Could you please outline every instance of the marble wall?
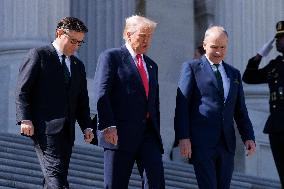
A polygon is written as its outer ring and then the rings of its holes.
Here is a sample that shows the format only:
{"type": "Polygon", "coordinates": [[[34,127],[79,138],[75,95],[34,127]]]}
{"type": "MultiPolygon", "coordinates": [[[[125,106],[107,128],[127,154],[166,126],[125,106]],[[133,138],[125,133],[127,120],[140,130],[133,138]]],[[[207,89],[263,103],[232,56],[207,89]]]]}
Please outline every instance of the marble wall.
{"type": "MultiPolygon", "coordinates": [[[[86,42],[77,54],[84,62],[87,70],[89,94],[92,111],[94,106],[92,100],[94,91],[92,85],[98,54],[107,48],[121,46],[124,42],[122,38],[122,33],[125,18],[136,13],[141,13],[159,23],[153,38],[152,46],[148,53],[159,66],[159,73],[161,108],[161,130],[166,153],[163,158],[167,159],[174,136],[173,123],[176,88],[182,62],[193,57],[194,47],[202,41],[205,29],[211,24],[223,25],[229,33],[229,49],[226,61],[239,69],[243,72],[249,57],[253,56],[261,46],[275,34],[275,25],[278,20],[284,20],[284,2],[280,0],[273,1],[257,0],[246,1],[240,0],[231,1],[225,0],[180,0],[176,1],[168,0],[86,0],[82,1],[72,0],[0,0],[0,72],[1,76],[0,89],[0,132],[7,132],[18,133],[19,129],[15,122],[15,111],[14,92],[19,65],[27,51],[32,48],[53,42],[56,25],[59,19],[66,16],[76,16],[88,24],[89,32],[86,36],[86,42]]],[[[236,170],[249,174],[278,179],[268,143],[267,136],[261,133],[268,113],[268,100],[267,85],[258,86],[244,85],[249,113],[255,127],[258,149],[256,156],[247,158],[239,139],[236,160],[236,170]]],[[[262,66],[270,59],[276,56],[277,52],[274,48],[269,56],[263,60],[262,66]]],[[[82,134],[77,132],[76,144],[83,144],[82,134]]]]}
{"type": "MultiPolygon", "coordinates": [[[[257,0],[245,1],[241,0],[231,1],[224,0],[216,1],[212,1],[208,0],[207,2],[212,4],[214,10],[214,24],[223,25],[229,33],[229,47],[228,54],[226,61],[236,67],[243,73],[249,58],[255,55],[262,45],[274,37],[276,32],[275,27],[276,23],[281,20],[284,20],[284,11],[283,13],[284,3],[282,0],[269,1],[263,0],[257,0]]],[[[265,177],[278,179],[278,177],[274,163],[269,145],[268,137],[262,133],[263,128],[269,113],[268,98],[268,89],[267,85],[244,85],[246,96],[246,101],[249,113],[254,126],[257,145],[257,154],[253,157],[245,157],[245,153],[240,154],[240,159],[244,160],[242,165],[244,173],[265,177]]],[[[269,60],[275,57],[279,54],[274,46],[270,54],[262,60],[261,67],[267,64],[269,60]]]]}
{"type": "Polygon", "coordinates": [[[171,148],[174,138],[174,121],[175,100],[178,80],[182,63],[187,60],[193,58],[194,44],[194,21],[193,0],[179,0],[179,2],[167,0],[146,1],[146,15],[154,20],[158,23],[156,31],[153,37],[152,46],[149,51],[149,55],[158,64],[159,68],[160,99],[161,119],[161,133],[165,149],[165,153],[164,158],[168,159],[168,154],[171,148]]]}
{"type": "Polygon", "coordinates": [[[69,7],[69,1],[65,0],[60,1],[54,0],[47,1],[43,0],[1,0],[0,3],[1,12],[0,21],[0,42],[0,70],[2,82],[0,82],[0,91],[1,89],[0,98],[1,101],[0,112],[1,117],[0,122],[0,132],[18,132],[19,128],[16,126],[15,117],[15,103],[14,98],[15,86],[19,65],[28,49],[46,44],[52,41],[54,37],[55,25],[56,21],[64,15],[68,15],[70,10],[65,7],[69,7]]]}

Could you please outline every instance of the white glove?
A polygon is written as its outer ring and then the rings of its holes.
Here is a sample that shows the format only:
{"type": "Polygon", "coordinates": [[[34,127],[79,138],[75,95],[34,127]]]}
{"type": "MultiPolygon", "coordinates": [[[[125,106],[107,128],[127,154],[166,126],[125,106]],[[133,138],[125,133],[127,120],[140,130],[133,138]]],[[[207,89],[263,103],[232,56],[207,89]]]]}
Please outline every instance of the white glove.
{"type": "Polygon", "coordinates": [[[257,53],[263,57],[267,56],[273,47],[273,45],[272,45],[275,40],[275,38],[272,39],[263,45],[262,47],[257,53]]]}

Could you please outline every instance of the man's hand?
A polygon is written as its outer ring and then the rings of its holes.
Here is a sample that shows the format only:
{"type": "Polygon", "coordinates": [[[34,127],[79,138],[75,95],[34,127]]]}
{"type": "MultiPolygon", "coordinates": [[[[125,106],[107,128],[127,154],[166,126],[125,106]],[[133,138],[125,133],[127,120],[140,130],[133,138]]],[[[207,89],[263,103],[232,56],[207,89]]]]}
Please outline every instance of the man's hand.
{"type": "Polygon", "coordinates": [[[180,140],[179,141],[180,152],[182,156],[182,157],[189,158],[191,158],[192,151],[191,148],[191,144],[190,139],[182,139],[180,140]]]}
{"type": "Polygon", "coordinates": [[[28,136],[33,136],[34,134],[34,127],[32,121],[26,120],[22,121],[21,122],[21,126],[20,124],[21,130],[21,134],[28,136]]]}
{"type": "Polygon", "coordinates": [[[103,132],[105,141],[114,145],[117,145],[118,138],[117,131],[116,127],[109,127],[103,130],[103,132]]]}
{"type": "Polygon", "coordinates": [[[91,128],[88,128],[84,130],[84,139],[86,143],[89,143],[93,140],[94,136],[94,135],[91,128]]]}
{"type": "Polygon", "coordinates": [[[247,156],[249,156],[253,155],[256,151],[256,145],[254,141],[252,140],[247,140],[246,142],[245,140],[245,145],[247,153],[246,152],[247,156]]]}

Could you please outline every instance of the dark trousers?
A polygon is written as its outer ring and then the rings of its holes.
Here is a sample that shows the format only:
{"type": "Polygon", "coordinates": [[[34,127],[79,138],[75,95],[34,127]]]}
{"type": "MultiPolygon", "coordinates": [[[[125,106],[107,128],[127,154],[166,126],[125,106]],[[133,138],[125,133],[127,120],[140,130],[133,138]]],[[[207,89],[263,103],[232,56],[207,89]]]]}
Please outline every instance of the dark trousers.
{"type": "Polygon", "coordinates": [[[270,144],[273,156],[275,163],[279,176],[281,183],[283,189],[284,187],[284,134],[282,133],[280,134],[269,134],[269,136],[270,144]]]}
{"type": "Polygon", "coordinates": [[[149,129],[146,130],[144,134],[144,138],[139,148],[134,152],[124,151],[120,150],[104,149],[104,175],[105,189],[128,189],[129,180],[130,178],[135,161],[137,161],[137,163],[140,174],[143,174],[143,188],[148,189],[165,189],[164,173],[161,150],[157,137],[152,129],[151,130],[152,125],[147,125],[149,129]]]}
{"type": "Polygon", "coordinates": [[[36,153],[37,154],[44,177],[43,186],[44,189],[68,189],[69,185],[67,179],[69,164],[72,151],[73,142],[70,139],[68,129],[63,129],[60,133],[53,135],[38,135],[33,139],[36,153]]]}
{"type": "Polygon", "coordinates": [[[216,147],[208,148],[197,147],[193,147],[192,152],[192,161],[194,168],[199,189],[230,189],[230,185],[234,167],[234,154],[228,151],[227,147],[223,138],[222,138],[216,147]]]}

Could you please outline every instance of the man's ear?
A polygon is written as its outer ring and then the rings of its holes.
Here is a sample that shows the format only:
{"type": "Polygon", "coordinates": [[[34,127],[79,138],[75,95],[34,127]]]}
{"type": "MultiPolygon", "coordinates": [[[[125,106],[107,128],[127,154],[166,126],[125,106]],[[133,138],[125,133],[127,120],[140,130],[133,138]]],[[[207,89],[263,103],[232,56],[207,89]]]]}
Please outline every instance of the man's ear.
{"type": "Polygon", "coordinates": [[[127,32],[126,35],[127,35],[127,39],[130,40],[131,32],[127,32]]]}
{"type": "Polygon", "coordinates": [[[204,42],[203,40],[203,48],[205,51],[206,44],[205,40],[204,42]]]}
{"type": "Polygon", "coordinates": [[[57,29],[56,32],[56,37],[59,37],[64,34],[64,30],[62,29],[57,29]]]}

